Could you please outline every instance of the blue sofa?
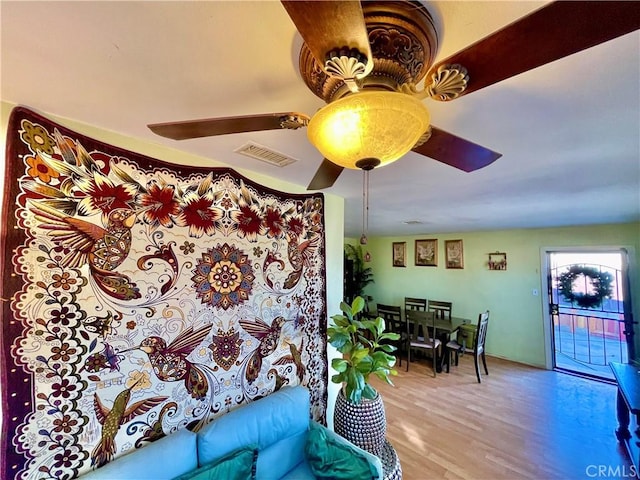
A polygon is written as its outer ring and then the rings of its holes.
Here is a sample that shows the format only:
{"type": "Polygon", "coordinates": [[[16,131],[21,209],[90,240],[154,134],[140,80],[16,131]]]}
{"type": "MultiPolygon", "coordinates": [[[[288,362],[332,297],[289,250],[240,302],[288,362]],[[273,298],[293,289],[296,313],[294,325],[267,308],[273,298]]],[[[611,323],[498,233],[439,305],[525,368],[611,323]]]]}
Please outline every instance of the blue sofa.
{"type": "Polygon", "coordinates": [[[261,480],[274,480],[278,479],[299,480],[322,478],[348,478],[356,480],[348,471],[351,466],[359,462],[360,470],[356,477],[364,479],[383,479],[383,471],[380,459],[354,445],[316,422],[309,420],[309,391],[301,386],[284,388],[264,398],[242,406],[219,417],[196,433],[184,429],[117,458],[106,465],[81,476],[82,480],[139,480],[208,479],[247,478],[261,480]]]}

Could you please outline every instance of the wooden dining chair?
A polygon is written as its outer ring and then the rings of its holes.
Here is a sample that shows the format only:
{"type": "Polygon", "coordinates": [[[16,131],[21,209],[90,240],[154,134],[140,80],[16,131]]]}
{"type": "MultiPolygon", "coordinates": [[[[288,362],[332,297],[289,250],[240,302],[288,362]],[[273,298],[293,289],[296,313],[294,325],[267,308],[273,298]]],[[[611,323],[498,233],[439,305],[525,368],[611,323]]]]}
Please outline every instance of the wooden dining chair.
{"type": "Polygon", "coordinates": [[[427,310],[435,313],[436,318],[440,319],[444,319],[451,320],[452,310],[452,302],[441,301],[429,300],[427,310]]]}
{"type": "MultiPolygon", "coordinates": [[[[485,355],[485,344],[488,330],[489,312],[488,310],[479,315],[477,327],[474,332],[473,341],[469,343],[459,338],[456,340],[450,340],[446,345],[446,355],[448,355],[447,368],[447,373],[449,369],[450,358],[453,353],[455,356],[455,365],[458,365],[458,356],[465,353],[473,354],[476,374],[478,383],[481,383],[481,377],[479,365],[479,361],[481,357],[485,373],[488,376],[488,372],[485,355]]],[[[451,333],[459,332],[459,327],[451,333]]]]}
{"type": "Polygon", "coordinates": [[[405,312],[408,310],[418,310],[427,311],[427,300],[425,299],[419,298],[405,297],[405,312]]]}
{"type": "Polygon", "coordinates": [[[388,331],[400,334],[400,339],[391,343],[397,348],[396,354],[400,367],[402,362],[402,354],[406,348],[407,338],[407,334],[405,325],[402,319],[401,307],[399,306],[388,305],[376,303],[377,317],[382,317],[385,321],[387,331],[388,331]]]}
{"type": "Polygon", "coordinates": [[[435,337],[435,316],[434,312],[430,312],[418,310],[406,310],[405,315],[407,327],[408,344],[407,347],[407,365],[406,369],[408,372],[411,356],[411,350],[417,350],[430,351],[432,355],[433,375],[436,376],[438,358],[441,353],[442,348],[442,344],[441,340],[435,337]]]}

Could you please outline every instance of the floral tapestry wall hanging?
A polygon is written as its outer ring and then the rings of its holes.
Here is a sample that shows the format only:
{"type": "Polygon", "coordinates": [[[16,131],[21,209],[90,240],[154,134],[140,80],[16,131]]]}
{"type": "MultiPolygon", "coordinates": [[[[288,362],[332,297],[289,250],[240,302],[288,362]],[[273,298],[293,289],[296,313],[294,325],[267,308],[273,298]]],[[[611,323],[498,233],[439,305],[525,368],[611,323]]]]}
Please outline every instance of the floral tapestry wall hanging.
{"type": "Polygon", "coordinates": [[[173,165],[110,146],[66,129],[24,108],[15,108],[8,127],[2,245],[3,257],[2,381],[3,387],[2,478],[70,479],[183,427],[196,431],[217,416],[288,385],[304,384],[311,392],[311,417],[324,423],[326,407],[326,303],[324,201],[322,194],[289,194],[265,188],[226,168],[208,169],[173,165]],[[113,420],[116,408],[123,410],[114,429],[104,429],[107,417],[113,420]]]}

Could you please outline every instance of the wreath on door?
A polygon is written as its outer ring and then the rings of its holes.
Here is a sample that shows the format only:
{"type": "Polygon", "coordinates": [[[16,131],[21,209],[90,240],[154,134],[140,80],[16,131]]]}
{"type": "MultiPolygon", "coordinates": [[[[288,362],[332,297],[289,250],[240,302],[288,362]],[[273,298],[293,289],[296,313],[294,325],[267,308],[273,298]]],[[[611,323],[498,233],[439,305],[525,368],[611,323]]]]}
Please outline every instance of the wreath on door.
{"type": "Polygon", "coordinates": [[[565,272],[559,275],[558,280],[558,284],[559,290],[563,297],[572,303],[584,308],[595,308],[601,306],[604,299],[612,296],[613,290],[612,284],[613,280],[613,275],[607,272],[603,272],[595,268],[577,265],[573,265],[565,272]],[[592,293],[583,293],[574,291],[574,281],[582,276],[589,282],[592,288],[592,293]]]}

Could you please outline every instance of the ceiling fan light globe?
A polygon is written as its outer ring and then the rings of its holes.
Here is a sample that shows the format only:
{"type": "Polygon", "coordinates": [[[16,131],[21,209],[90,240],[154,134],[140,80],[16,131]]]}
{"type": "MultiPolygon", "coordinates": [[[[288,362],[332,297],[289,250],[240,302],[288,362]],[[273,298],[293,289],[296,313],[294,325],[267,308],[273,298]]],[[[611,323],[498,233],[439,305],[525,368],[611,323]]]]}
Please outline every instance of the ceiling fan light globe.
{"type": "Polygon", "coordinates": [[[414,97],[400,92],[380,91],[362,91],[347,96],[333,102],[320,109],[311,119],[307,128],[307,133],[309,140],[325,158],[338,165],[346,168],[357,169],[356,163],[363,158],[375,158],[380,160],[380,166],[394,162],[411,150],[429,127],[430,117],[428,110],[421,101],[414,97]]]}

